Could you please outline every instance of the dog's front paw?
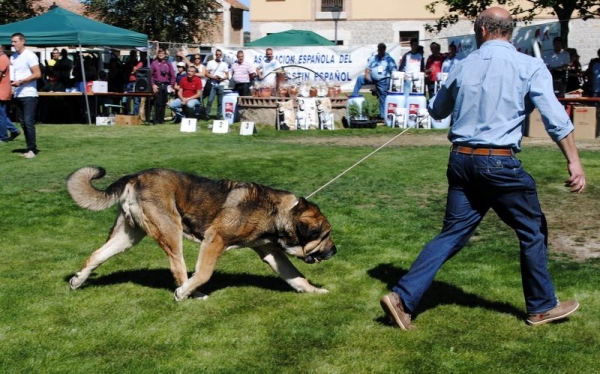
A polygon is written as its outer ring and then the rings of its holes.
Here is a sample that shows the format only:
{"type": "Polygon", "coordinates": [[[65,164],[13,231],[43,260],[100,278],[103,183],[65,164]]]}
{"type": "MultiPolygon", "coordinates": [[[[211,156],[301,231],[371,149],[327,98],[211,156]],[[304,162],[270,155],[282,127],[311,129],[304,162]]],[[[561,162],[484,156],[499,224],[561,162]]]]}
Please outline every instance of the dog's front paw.
{"type": "Polygon", "coordinates": [[[179,301],[178,302],[186,298],[187,298],[188,294],[181,288],[183,287],[180,287],[176,289],[174,293],[174,297],[175,301],[179,301]]]}
{"type": "Polygon", "coordinates": [[[83,284],[84,280],[81,279],[76,275],[69,280],[70,289],[73,290],[77,289],[78,288],[83,284]]]}
{"type": "Polygon", "coordinates": [[[311,292],[321,294],[325,294],[330,292],[327,289],[314,287],[315,288],[311,291],[308,292],[311,292]]]}

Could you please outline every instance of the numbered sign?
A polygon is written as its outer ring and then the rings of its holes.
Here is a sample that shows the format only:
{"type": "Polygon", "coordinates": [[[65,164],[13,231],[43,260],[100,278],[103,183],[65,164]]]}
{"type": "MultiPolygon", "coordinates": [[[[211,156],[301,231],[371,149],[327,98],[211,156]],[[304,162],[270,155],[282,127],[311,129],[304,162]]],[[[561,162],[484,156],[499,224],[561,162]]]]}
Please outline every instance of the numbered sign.
{"type": "Polygon", "coordinates": [[[240,131],[240,135],[252,135],[257,133],[254,122],[241,122],[240,131]]]}
{"type": "Polygon", "coordinates": [[[219,133],[224,134],[229,132],[229,124],[227,120],[215,120],[214,122],[213,120],[212,131],[214,133],[219,133]]]}
{"type": "Polygon", "coordinates": [[[180,131],[183,132],[196,132],[197,128],[197,119],[193,118],[184,118],[181,120],[180,131]]]}

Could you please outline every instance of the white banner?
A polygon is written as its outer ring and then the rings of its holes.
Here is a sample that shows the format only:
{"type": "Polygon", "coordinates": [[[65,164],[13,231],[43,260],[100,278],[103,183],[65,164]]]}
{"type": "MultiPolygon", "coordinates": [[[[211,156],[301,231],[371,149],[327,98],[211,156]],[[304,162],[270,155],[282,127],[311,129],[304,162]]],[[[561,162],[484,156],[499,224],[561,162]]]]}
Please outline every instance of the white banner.
{"type": "MultiPolygon", "coordinates": [[[[308,81],[334,83],[339,83],[343,91],[352,91],[357,77],[365,72],[368,57],[377,53],[377,45],[355,47],[347,46],[334,46],[330,47],[320,46],[296,47],[274,47],[274,58],[279,61],[292,80],[299,83],[308,81]]],[[[265,57],[265,47],[244,47],[245,60],[250,62],[257,66],[265,57]]],[[[399,44],[387,44],[387,51],[398,64],[402,54],[409,49],[403,50],[399,44]]],[[[220,48],[223,52],[224,60],[231,64],[236,60],[237,50],[226,48],[220,48]]]]}

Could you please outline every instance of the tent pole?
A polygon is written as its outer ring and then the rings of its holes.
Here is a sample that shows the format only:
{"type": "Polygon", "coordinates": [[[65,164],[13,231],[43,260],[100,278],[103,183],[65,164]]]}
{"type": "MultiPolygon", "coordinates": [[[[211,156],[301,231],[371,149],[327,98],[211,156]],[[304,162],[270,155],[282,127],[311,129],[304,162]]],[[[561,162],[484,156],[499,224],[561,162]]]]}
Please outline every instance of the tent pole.
{"type": "Polygon", "coordinates": [[[80,62],[82,74],[83,84],[83,91],[85,99],[87,112],[88,122],[89,126],[90,125],[92,124],[91,119],[89,99],[87,92],[87,81],[85,73],[82,51],[82,47],[79,43],[80,62]]]}

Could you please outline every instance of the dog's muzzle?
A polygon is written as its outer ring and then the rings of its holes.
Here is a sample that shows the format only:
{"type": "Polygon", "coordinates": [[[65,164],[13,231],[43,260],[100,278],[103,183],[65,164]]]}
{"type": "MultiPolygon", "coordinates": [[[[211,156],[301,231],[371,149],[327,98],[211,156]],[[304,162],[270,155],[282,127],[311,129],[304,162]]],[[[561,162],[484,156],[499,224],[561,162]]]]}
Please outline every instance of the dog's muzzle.
{"type": "Polygon", "coordinates": [[[334,255],[336,254],[337,250],[335,246],[335,245],[328,250],[324,252],[317,252],[309,255],[303,258],[304,262],[309,264],[316,263],[326,260],[330,258],[334,255]]]}

